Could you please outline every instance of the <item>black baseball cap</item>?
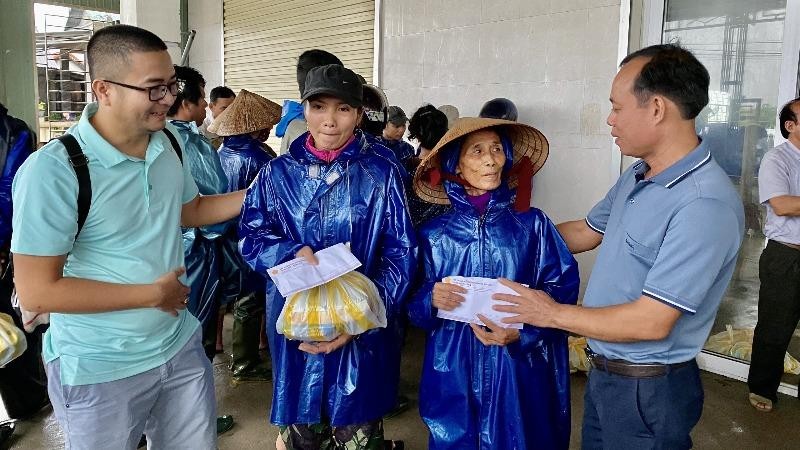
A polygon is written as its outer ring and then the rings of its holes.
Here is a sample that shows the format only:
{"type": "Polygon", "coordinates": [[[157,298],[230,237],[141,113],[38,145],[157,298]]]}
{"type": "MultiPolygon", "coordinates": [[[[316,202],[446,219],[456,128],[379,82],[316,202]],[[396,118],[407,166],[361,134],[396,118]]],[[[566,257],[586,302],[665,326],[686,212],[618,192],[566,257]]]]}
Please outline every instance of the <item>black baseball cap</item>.
{"type": "Polygon", "coordinates": [[[328,95],[336,97],[344,101],[349,105],[353,107],[358,108],[363,105],[363,88],[362,83],[357,75],[351,70],[339,65],[332,64],[313,68],[308,72],[305,82],[305,89],[301,100],[305,101],[314,96],[321,95],[328,95]]]}
{"type": "Polygon", "coordinates": [[[398,106],[390,106],[388,109],[388,122],[389,122],[396,126],[400,126],[404,125],[409,121],[404,111],[398,106]]]}

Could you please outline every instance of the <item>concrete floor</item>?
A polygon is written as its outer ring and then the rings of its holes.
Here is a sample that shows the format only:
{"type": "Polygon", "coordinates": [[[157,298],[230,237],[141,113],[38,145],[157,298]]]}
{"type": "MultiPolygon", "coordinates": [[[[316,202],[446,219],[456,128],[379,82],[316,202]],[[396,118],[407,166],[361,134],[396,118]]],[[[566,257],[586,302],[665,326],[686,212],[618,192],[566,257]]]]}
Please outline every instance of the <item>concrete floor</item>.
{"type": "MultiPolygon", "coordinates": [[[[759,413],[749,406],[746,399],[747,390],[745,384],[704,372],[703,379],[706,395],[704,415],[692,434],[697,449],[800,449],[800,428],[797,423],[800,412],[800,401],[783,395],[775,409],[771,414],[759,413]]],[[[222,414],[233,414],[236,420],[235,428],[219,437],[219,448],[232,450],[273,449],[278,429],[268,424],[267,417],[271,396],[271,383],[264,382],[232,383],[229,372],[226,367],[227,356],[221,355],[216,358],[214,368],[217,387],[218,410],[222,414]]],[[[10,449],[40,450],[63,448],[63,440],[51,409],[47,408],[30,421],[18,423],[10,449]]],[[[385,426],[387,438],[404,440],[408,449],[427,449],[427,430],[413,407],[401,415],[386,422],[385,426]]],[[[413,330],[409,336],[403,364],[402,390],[409,393],[416,406],[417,391],[424,337],[419,331],[413,330]]],[[[573,432],[571,448],[580,449],[580,426],[582,411],[582,399],[586,377],[580,373],[572,376],[573,432]]],[[[230,314],[226,319],[226,329],[230,328],[230,314]]]]}

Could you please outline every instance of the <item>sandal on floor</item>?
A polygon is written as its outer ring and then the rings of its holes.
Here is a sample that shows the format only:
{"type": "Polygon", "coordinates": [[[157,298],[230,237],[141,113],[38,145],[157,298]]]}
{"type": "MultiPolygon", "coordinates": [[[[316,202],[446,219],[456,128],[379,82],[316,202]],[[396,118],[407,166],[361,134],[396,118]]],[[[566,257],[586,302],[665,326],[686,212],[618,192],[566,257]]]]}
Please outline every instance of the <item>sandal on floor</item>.
{"type": "Polygon", "coordinates": [[[384,449],[387,450],[403,450],[405,449],[404,445],[404,441],[400,440],[390,440],[386,439],[388,440],[384,440],[384,449]]]}
{"type": "Polygon", "coordinates": [[[749,393],[749,401],[751,405],[757,410],[761,412],[771,412],[773,408],[773,402],[769,399],[754,393],[749,393]]]}

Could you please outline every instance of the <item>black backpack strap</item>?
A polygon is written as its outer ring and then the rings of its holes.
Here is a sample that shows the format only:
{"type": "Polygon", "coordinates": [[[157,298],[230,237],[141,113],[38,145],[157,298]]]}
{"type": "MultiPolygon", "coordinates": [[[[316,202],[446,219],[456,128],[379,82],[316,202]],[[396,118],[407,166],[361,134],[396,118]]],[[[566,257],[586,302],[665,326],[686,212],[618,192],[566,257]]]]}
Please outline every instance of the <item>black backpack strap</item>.
{"type": "Polygon", "coordinates": [[[69,134],[65,134],[57,138],[65,147],[69,156],[69,161],[75,172],[78,180],[78,193],[77,202],[78,216],[77,221],[78,227],[75,239],[80,234],[89,212],[92,194],[92,189],[90,176],[88,166],[88,160],[75,137],[69,134]]]}
{"type": "Polygon", "coordinates": [[[166,128],[162,129],[170,141],[174,150],[176,153],[182,165],[183,164],[182,151],[178,142],[176,138],[173,133],[166,128]]]}

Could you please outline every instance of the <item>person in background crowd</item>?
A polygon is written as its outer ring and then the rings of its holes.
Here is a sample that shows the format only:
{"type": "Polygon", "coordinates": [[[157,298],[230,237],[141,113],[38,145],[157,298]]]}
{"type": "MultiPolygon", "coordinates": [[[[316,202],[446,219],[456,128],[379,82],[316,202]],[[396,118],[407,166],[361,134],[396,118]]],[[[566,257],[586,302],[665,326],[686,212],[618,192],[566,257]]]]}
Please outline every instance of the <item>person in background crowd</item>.
{"type": "MultiPolygon", "coordinates": [[[[410,161],[415,155],[414,147],[403,139],[408,121],[404,111],[398,106],[389,106],[387,121],[385,126],[381,133],[380,142],[391,150],[394,154],[399,162],[408,170],[410,165],[414,163],[410,161]]],[[[409,173],[413,176],[413,172],[409,173]]]]}
{"type": "Polygon", "coordinates": [[[366,449],[402,448],[402,444],[384,440],[382,416],[395,406],[398,386],[401,338],[400,322],[409,285],[416,263],[416,241],[406,207],[401,177],[394,163],[376,153],[362,131],[355,129],[362,113],[363,86],[356,74],[340,65],[333,64],[310,69],[305,81],[302,99],[309,131],[292,141],[288,151],[265,166],[249,189],[240,221],[240,248],[243,258],[258,273],[296,257],[304,257],[314,263],[313,252],[340,243],[349,242],[351,251],[362,264],[357,269],[374,283],[386,307],[387,327],[370,330],[357,336],[341,335],[329,342],[297,342],[277,333],[276,322],[286,301],[272,282],[267,285],[268,336],[272,353],[274,382],[270,421],[280,427],[280,440],[289,450],[322,448],[325,441],[337,448],[366,449]]]}
{"type": "Polygon", "coordinates": [[[800,98],[795,98],[783,107],[779,116],[781,134],[787,140],[767,153],[761,161],[758,178],[760,202],[766,206],[767,214],[764,232],[769,241],[759,260],[759,274],[760,282],[757,324],[754,333],[751,364],[748,377],[749,399],[752,406],[760,411],[770,412],[777,397],[777,392],[784,370],[784,357],[800,317],[800,98]]]}
{"type": "MultiPolygon", "coordinates": [[[[216,352],[218,313],[222,304],[224,283],[236,278],[234,268],[226,262],[222,237],[229,226],[229,222],[202,227],[187,227],[183,229],[184,262],[191,292],[187,306],[188,311],[200,321],[203,346],[207,357],[212,361],[216,352]]],[[[174,126],[183,142],[183,162],[189,169],[201,195],[213,195],[227,192],[227,179],[222,169],[216,151],[207,139],[199,133],[198,127],[206,118],[205,81],[200,72],[190,67],[174,66],[179,88],[174,101],[167,113],[170,124],[174,126]]],[[[231,415],[217,417],[218,433],[225,432],[233,426],[234,420],[231,415]]]]}
{"type": "MultiPolygon", "coordinates": [[[[231,89],[225,86],[217,86],[211,90],[209,96],[210,100],[207,108],[211,111],[211,117],[206,116],[202,124],[199,128],[201,134],[207,138],[215,149],[218,149],[222,143],[222,138],[209,130],[208,129],[214,119],[220,115],[235,99],[235,94],[231,89]]],[[[216,344],[216,350],[218,354],[223,351],[223,341],[222,336],[225,308],[220,308],[216,327],[217,331],[216,344]]]]}
{"type": "Polygon", "coordinates": [[[486,102],[482,107],[479,113],[479,117],[500,119],[513,121],[517,121],[518,117],[518,112],[515,104],[511,100],[504,98],[496,98],[486,102]]]}
{"type": "MultiPolygon", "coordinates": [[[[223,137],[223,144],[218,153],[223,169],[227,176],[227,190],[231,192],[248,188],[265,165],[278,155],[264,143],[273,127],[280,119],[281,105],[243,89],[226,111],[215,119],[210,128],[214,132],[223,137]]],[[[236,263],[240,268],[242,274],[239,291],[234,294],[237,299],[234,308],[232,355],[230,366],[234,379],[239,381],[250,380],[266,381],[271,379],[271,370],[258,354],[264,331],[263,324],[265,308],[265,280],[263,275],[252,271],[242,259],[238,251],[238,231],[233,227],[224,237],[234,250],[236,263]]]]}
{"type": "Polygon", "coordinates": [[[496,278],[504,277],[547,292],[562,304],[576,304],[579,286],[578,266],[555,226],[541,210],[530,206],[531,178],[543,165],[548,155],[548,144],[543,135],[533,127],[504,120],[480,118],[460,118],[422,162],[415,175],[414,188],[422,200],[438,204],[449,202],[453,209],[422,224],[419,234],[424,281],[409,303],[409,315],[413,323],[427,331],[426,349],[420,388],[420,415],[430,431],[429,450],[549,449],[564,450],[569,446],[570,426],[569,361],[566,332],[526,325],[521,330],[506,328],[479,314],[483,326],[439,318],[436,311],[451,311],[463,302],[464,288],[444,281],[449,276],[496,278]]]}
{"type": "MultiPolygon", "coordinates": [[[[9,114],[7,108],[0,103],[0,312],[8,314],[19,329],[24,330],[23,323],[20,316],[12,306],[13,279],[14,275],[11,263],[10,244],[12,233],[13,204],[12,197],[12,182],[20,166],[36,150],[36,135],[25,122],[9,114]]],[[[0,397],[3,407],[12,422],[0,424],[0,448],[6,448],[15,428],[13,420],[24,420],[40,410],[49,403],[45,370],[41,360],[43,326],[25,334],[27,348],[23,354],[0,369],[0,397]]]]}
{"type": "Polygon", "coordinates": [[[741,200],[723,169],[713,159],[705,142],[698,139],[694,120],[708,102],[709,73],[692,53],[674,44],[650,46],[626,56],[613,82],[610,95],[611,109],[607,122],[623,155],[641,158],[621,175],[616,183],[585,219],[561,223],[557,227],[573,254],[601,246],[581,306],[561,305],[546,292],[505,281],[518,295],[496,294],[495,298],[512,304],[493,308],[518,315],[503,320],[565,330],[588,338],[587,354],[592,367],[585,390],[582,441],[583,449],[692,448],[690,433],[702,414],[704,392],[695,358],[706,342],[721,300],[733,273],[744,230],[744,214],[741,200]]]}
{"type": "Polygon", "coordinates": [[[449,104],[445,104],[438,107],[439,110],[444,113],[448,120],[448,128],[452,127],[453,123],[460,117],[460,113],[457,107],[449,104]]]}
{"type": "MultiPolygon", "coordinates": [[[[444,113],[431,105],[424,105],[415,111],[409,123],[409,138],[417,141],[418,145],[415,157],[407,160],[407,171],[413,176],[421,161],[425,159],[448,130],[448,120],[444,113]]],[[[413,188],[407,190],[410,212],[413,224],[417,226],[432,218],[440,215],[450,209],[450,204],[436,204],[423,201],[413,188]]]]}
{"type": "MultiPolygon", "coordinates": [[[[360,75],[356,74],[363,83],[363,113],[358,128],[362,130],[365,138],[375,153],[386,158],[394,164],[401,176],[407,196],[410,185],[411,177],[399,160],[397,153],[391,148],[387,146],[382,137],[383,131],[387,125],[389,105],[385,93],[380,87],[367,83],[360,75]]],[[[401,392],[397,397],[397,402],[394,408],[384,415],[384,419],[393,418],[407,410],[411,404],[408,396],[401,392]]],[[[403,341],[405,341],[406,320],[401,320],[399,324],[402,329],[403,341]]]]}
{"type": "Polygon", "coordinates": [[[201,134],[207,138],[211,142],[215,149],[219,148],[222,142],[221,137],[208,130],[213,120],[219,116],[235,99],[235,94],[231,89],[225,86],[217,86],[210,91],[208,108],[211,112],[211,117],[206,117],[203,123],[200,127],[201,134]]]}
{"type": "Polygon", "coordinates": [[[363,112],[357,128],[364,131],[364,136],[371,145],[371,149],[377,154],[391,161],[397,168],[403,178],[404,185],[411,179],[404,168],[400,163],[396,155],[391,149],[384,145],[381,136],[387,122],[388,115],[387,113],[389,105],[385,94],[381,88],[366,82],[360,75],[356,74],[363,84],[363,112]]]}
{"type": "Polygon", "coordinates": [[[27,159],[13,183],[14,210],[12,244],[16,285],[22,307],[32,312],[50,312],[50,327],[43,337],[49,396],[69,449],[135,448],[144,431],[150,448],[187,448],[207,450],[216,449],[216,406],[212,368],[204,352],[199,321],[186,310],[190,290],[185,284],[180,226],[199,227],[226,221],[239,214],[245,192],[205,196],[199,194],[188,164],[181,163],[175,128],[165,120],[179,90],[175,71],[165,43],[150,31],[127,25],[111,25],[96,31],[87,44],[87,60],[96,102],[88,103],[70,134],[85,156],[91,187],[90,207],[79,234],[78,182],[63,142],[53,140],[27,159]]]}
{"type": "MultiPolygon", "coordinates": [[[[302,104],[291,100],[285,100],[283,106],[281,119],[276,128],[276,136],[282,138],[280,147],[279,154],[284,154],[293,140],[307,131],[307,124],[304,117],[302,104]]],[[[300,96],[302,96],[304,91],[306,76],[311,69],[315,67],[331,64],[335,64],[342,65],[342,62],[334,55],[326,51],[318,49],[312,49],[303,52],[299,57],[296,69],[297,80],[300,96]]]]}
{"type": "MultiPolygon", "coordinates": [[[[363,85],[363,113],[357,127],[365,132],[365,136],[369,138],[372,142],[376,142],[380,143],[380,137],[387,120],[388,101],[382,89],[366,82],[361,76],[357,74],[363,85]]],[[[392,152],[384,152],[386,156],[390,156],[395,162],[397,160],[392,152]]]]}

